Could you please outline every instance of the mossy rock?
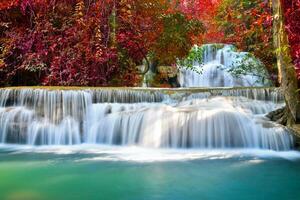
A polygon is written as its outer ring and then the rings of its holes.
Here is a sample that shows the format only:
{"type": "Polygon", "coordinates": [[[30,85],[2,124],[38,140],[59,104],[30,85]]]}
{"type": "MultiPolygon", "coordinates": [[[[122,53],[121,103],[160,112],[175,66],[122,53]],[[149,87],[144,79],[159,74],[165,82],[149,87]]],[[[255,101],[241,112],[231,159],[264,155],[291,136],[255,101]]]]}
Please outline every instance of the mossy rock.
{"type": "Polygon", "coordinates": [[[167,78],[173,78],[177,76],[177,73],[178,71],[176,66],[159,66],[158,69],[158,73],[166,77],[167,78]]]}

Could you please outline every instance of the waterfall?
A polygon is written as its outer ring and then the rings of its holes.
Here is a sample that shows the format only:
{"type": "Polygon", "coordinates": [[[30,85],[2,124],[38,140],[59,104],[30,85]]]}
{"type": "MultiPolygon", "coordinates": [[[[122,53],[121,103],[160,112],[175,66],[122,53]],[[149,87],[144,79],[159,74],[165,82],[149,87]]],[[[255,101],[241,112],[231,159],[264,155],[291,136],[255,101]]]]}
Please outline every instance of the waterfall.
{"type": "Polygon", "coordinates": [[[286,128],[269,121],[264,115],[269,112],[283,106],[283,98],[279,89],[275,88],[222,88],[200,89],[116,89],[61,90],[33,89],[0,89],[0,144],[54,145],[72,145],[84,143],[127,146],[132,145],[155,148],[255,148],[277,150],[289,150],[293,148],[293,138],[286,128]]]}
{"type": "Polygon", "coordinates": [[[179,78],[179,82],[182,87],[223,87],[246,86],[263,86],[270,85],[270,82],[268,80],[268,76],[261,62],[253,57],[251,54],[244,52],[237,52],[233,45],[215,44],[208,44],[201,47],[195,46],[193,50],[197,50],[201,49],[202,57],[202,62],[200,63],[195,61],[193,65],[193,70],[185,68],[180,69],[179,78]],[[236,69],[235,73],[232,72],[236,69]]]}

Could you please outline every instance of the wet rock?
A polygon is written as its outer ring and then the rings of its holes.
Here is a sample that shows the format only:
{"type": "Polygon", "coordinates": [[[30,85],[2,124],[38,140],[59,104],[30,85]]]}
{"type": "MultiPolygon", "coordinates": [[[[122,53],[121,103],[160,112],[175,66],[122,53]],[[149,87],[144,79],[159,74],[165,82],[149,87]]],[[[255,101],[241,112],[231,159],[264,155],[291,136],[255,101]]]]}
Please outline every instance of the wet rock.
{"type": "Polygon", "coordinates": [[[270,119],[270,120],[282,125],[286,125],[287,124],[287,120],[286,109],[285,107],[278,109],[267,114],[266,117],[270,119]]]}
{"type": "Polygon", "coordinates": [[[112,106],[110,105],[106,107],[105,111],[105,115],[111,114],[112,112],[112,106]]]}

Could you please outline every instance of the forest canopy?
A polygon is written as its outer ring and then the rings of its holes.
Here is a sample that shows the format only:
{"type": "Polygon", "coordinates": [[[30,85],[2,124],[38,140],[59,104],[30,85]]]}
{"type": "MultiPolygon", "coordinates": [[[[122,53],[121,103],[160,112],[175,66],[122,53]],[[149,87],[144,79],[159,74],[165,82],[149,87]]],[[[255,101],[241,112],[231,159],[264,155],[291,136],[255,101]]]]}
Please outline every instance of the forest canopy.
{"type": "MultiPolygon", "coordinates": [[[[166,0],[8,0],[0,3],[0,86],[16,85],[76,85],[105,86],[113,85],[136,86],[140,84],[142,75],[148,71],[151,64],[164,65],[174,65],[178,59],[182,59],[186,57],[192,47],[196,44],[200,45],[206,43],[231,43],[236,45],[239,50],[251,52],[263,62],[271,74],[276,78],[275,60],[272,37],[272,15],[271,2],[264,0],[166,0]],[[147,66],[141,70],[141,65],[147,66]]],[[[299,38],[295,24],[299,7],[299,1],[292,6],[283,0],[288,24],[287,28],[292,44],[292,55],[296,65],[299,69],[299,38]]]]}

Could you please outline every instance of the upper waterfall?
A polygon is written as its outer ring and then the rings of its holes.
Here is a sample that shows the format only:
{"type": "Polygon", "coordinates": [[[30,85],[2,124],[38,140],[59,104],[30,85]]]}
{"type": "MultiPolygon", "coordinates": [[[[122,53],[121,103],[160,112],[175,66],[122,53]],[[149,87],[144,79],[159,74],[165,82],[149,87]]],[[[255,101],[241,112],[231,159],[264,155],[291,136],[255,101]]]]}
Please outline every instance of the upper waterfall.
{"type": "Polygon", "coordinates": [[[269,86],[270,82],[268,79],[267,73],[263,66],[261,62],[255,58],[251,54],[244,52],[238,52],[233,45],[219,44],[207,44],[200,47],[196,46],[191,50],[201,54],[201,61],[194,61],[192,69],[189,69],[185,67],[180,67],[179,78],[179,82],[182,87],[224,87],[247,86],[269,86]]]}

